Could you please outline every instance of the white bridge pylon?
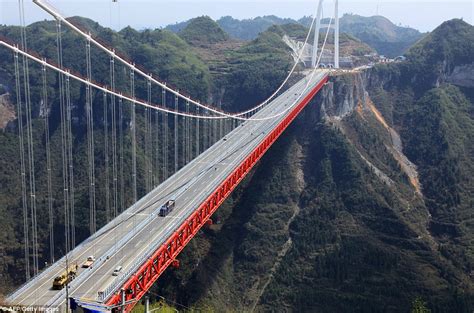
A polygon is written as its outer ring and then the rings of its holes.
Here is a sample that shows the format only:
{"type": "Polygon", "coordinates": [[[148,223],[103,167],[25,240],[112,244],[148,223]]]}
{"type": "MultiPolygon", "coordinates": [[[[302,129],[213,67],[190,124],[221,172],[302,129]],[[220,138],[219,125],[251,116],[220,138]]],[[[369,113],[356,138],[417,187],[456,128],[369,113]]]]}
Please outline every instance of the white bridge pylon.
{"type": "Polygon", "coordinates": [[[313,46],[311,64],[314,69],[317,64],[317,60],[319,35],[321,27],[325,27],[334,28],[334,68],[339,68],[339,29],[338,6],[338,0],[334,1],[334,24],[325,24],[321,25],[322,9],[322,5],[324,0],[319,0],[318,9],[317,7],[316,25],[315,29],[313,46]]]}

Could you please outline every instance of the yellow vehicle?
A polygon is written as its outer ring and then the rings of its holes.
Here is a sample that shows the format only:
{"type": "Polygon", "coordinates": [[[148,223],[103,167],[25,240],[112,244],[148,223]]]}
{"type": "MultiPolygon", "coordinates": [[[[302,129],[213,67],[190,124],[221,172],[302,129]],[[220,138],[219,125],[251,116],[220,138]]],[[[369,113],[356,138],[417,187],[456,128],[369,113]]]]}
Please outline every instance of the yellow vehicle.
{"type": "Polygon", "coordinates": [[[89,256],[86,260],[82,265],[83,268],[88,268],[92,266],[92,265],[95,261],[95,260],[94,256],[89,256]]]}
{"type": "Polygon", "coordinates": [[[67,270],[63,271],[63,273],[55,278],[53,282],[53,289],[59,290],[63,288],[71,281],[75,278],[77,274],[78,267],[77,263],[69,266],[67,270]]]}

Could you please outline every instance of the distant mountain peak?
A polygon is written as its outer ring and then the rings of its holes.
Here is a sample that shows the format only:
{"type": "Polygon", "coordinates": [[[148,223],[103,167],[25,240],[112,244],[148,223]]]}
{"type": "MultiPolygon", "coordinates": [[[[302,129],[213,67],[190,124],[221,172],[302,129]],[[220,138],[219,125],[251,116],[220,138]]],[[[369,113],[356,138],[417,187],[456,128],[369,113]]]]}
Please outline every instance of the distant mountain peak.
{"type": "Polygon", "coordinates": [[[371,46],[381,54],[393,57],[403,54],[408,48],[423,36],[418,30],[408,27],[398,26],[385,17],[379,15],[366,17],[355,14],[344,14],[340,20],[340,24],[341,32],[346,32],[358,38],[371,46]]]}
{"type": "MultiPolygon", "coordinates": [[[[349,34],[359,39],[373,48],[379,53],[390,57],[394,57],[403,54],[406,50],[423,36],[418,30],[408,27],[396,25],[385,17],[377,15],[377,16],[366,17],[355,14],[344,14],[340,19],[341,32],[349,34]]],[[[313,18],[308,15],[296,21],[290,18],[282,18],[272,15],[261,16],[250,19],[236,19],[231,16],[224,16],[215,22],[209,18],[201,17],[198,21],[215,25],[216,23],[227,34],[234,38],[242,40],[253,40],[261,33],[265,31],[274,25],[296,24],[297,23],[307,27],[311,24],[313,18]]],[[[167,26],[166,28],[177,33],[183,32],[184,30],[194,19],[167,26]]]]}
{"type": "Polygon", "coordinates": [[[197,45],[208,44],[212,44],[225,41],[229,39],[229,35],[213,20],[207,16],[202,16],[189,20],[186,26],[179,32],[179,36],[189,43],[197,45]]]}
{"type": "MultiPolygon", "coordinates": [[[[426,72],[435,71],[439,81],[443,81],[445,77],[450,75],[457,69],[459,71],[461,67],[470,67],[474,62],[474,27],[461,19],[454,19],[444,22],[410,49],[407,54],[408,58],[415,64],[419,64],[421,71],[426,72]]],[[[467,71],[467,68],[462,71],[467,71]]],[[[470,73],[473,73],[471,68],[470,73]]]]}

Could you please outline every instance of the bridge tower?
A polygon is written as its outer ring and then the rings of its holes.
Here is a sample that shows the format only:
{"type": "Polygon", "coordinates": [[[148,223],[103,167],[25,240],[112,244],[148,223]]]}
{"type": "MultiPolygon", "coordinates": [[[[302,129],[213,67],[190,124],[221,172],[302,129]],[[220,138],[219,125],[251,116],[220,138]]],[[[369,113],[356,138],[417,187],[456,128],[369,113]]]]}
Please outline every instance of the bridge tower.
{"type": "Polygon", "coordinates": [[[312,56],[311,63],[313,68],[316,67],[317,60],[318,56],[318,47],[320,28],[330,27],[334,29],[334,67],[339,69],[339,29],[338,6],[338,0],[335,0],[334,15],[334,22],[330,24],[325,24],[321,25],[322,9],[323,0],[320,0],[318,5],[316,19],[316,24],[314,36],[312,56]]]}

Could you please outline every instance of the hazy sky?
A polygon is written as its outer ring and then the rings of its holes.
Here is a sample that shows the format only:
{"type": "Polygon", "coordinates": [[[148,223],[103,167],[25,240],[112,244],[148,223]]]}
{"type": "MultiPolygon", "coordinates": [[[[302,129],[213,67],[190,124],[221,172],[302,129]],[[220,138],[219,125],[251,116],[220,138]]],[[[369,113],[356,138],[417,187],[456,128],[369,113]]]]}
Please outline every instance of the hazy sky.
{"type": "MultiPolygon", "coordinates": [[[[48,0],[66,16],[78,15],[87,17],[97,21],[103,25],[117,29],[129,25],[139,29],[160,27],[201,15],[208,15],[215,19],[228,15],[241,19],[273,14],[282,17],[300,18],[305,15],[310,15],[314,13],[317,1],[313,0],[253,0],[178,0],[174,1],[166,0],[118,0],[118,3],[112,3],[112,0],[48,0]]],[[[441,0],[437,1],[425,0],[398,0],[394,1],[374,0],[340,0],[340,13],[351,13],[369,16],[377,14],[386,16],[396,24],[407,25],[423,31],[430,31],[444,21],[453,18],[461,18],[473,25],[474,13],[474,0],[441,0]]],[[[0,24],[19,24],[18,0],[0,0],[0,24]]],[[[29,0],[24,0],[27,19],[27,23],[50,18],[29,0]]],[[[324,15],[329,16],[332,1],[325,1],[324,15]]]]}

